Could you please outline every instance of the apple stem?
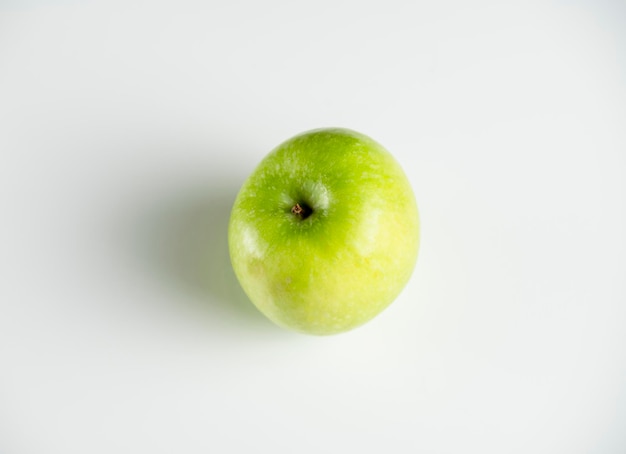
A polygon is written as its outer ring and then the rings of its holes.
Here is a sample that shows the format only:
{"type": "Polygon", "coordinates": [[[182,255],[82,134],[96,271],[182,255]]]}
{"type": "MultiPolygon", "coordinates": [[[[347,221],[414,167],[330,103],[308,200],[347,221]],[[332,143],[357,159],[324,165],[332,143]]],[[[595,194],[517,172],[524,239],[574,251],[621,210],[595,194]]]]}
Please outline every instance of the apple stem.
{"type": "Polygon", "coordinates": [[[299,217],[301,220],[306,218],[310,215],[312,211],[309,207],[305,205],[304,207],[298,203],[296,203],[291,209],[291,213],[299,217]]]}

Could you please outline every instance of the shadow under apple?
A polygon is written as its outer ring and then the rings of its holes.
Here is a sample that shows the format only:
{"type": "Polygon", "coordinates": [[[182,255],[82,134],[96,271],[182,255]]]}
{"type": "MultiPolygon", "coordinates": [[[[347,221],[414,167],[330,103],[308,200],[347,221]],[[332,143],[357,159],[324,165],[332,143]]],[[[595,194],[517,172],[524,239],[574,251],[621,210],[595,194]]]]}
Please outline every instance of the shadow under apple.
{"type": "Polygon", "coordinates": [[[177,194],[169,194],[166,200],[161,200],[150,215],[145,216],[137,233],[139,252],[145,262],[170,287],[174,286],[186,295],[185,299],[194,302],[200,311],[211,303],[218,312],[211,314],[227,324],[233,323],[239,325],[243,321],[276,329],[251,303],[239,284],[230,263],[227,234],[230,212],[239,187],[213,184],[181,191],[177,194]]]}

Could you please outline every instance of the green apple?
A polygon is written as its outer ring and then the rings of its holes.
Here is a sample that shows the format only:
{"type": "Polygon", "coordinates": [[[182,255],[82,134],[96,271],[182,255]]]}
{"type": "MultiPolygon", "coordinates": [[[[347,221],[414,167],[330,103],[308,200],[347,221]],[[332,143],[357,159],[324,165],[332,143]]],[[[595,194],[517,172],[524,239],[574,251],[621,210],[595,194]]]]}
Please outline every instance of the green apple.
{"type": "Polygon", "coordinates": [[[355,328],[376,316],[394,300],[409,280],[415,264],[419,245],[419,221],[416,203],[409,181],[397,161],[380,145],[369,137],[349,129],[327,128],[302,133],[284,142],[268,154],[242,186],[232,209],[229,226],[229,247],[231,260],[236,276],[247,295],[259,310],[278,325],[300,332],[321,335],[334,334],[355,328]]]}

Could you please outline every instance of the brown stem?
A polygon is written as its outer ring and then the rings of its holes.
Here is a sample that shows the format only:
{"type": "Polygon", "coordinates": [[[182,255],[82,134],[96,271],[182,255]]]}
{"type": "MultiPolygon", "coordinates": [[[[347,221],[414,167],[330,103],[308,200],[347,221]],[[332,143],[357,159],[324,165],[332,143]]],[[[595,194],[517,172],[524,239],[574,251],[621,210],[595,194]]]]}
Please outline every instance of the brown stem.
{"type": "Polygon", "coordinates": [[[301,219],[305,219],[312,214],[312,211],[310,207],[309,207],[305,204],[301,205],[300,203],[296,203],[291,209],[291,213],[297,216],[301,219]]]}

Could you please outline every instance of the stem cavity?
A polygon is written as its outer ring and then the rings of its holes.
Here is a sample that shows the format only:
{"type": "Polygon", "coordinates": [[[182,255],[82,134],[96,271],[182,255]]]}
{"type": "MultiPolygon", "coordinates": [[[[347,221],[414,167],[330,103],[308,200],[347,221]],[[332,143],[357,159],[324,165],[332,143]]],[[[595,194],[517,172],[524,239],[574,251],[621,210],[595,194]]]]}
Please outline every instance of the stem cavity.
{"type": "Polygon", "coordinates": [[[303,220],[309,217],[313,212],[313,210],[307,204],[303,203],[296,203],[291,209],[291,213],[295,216],[301,220],[303,220]]]}

